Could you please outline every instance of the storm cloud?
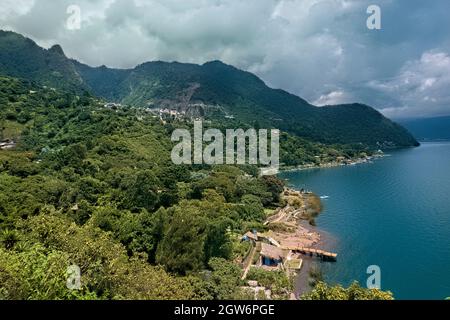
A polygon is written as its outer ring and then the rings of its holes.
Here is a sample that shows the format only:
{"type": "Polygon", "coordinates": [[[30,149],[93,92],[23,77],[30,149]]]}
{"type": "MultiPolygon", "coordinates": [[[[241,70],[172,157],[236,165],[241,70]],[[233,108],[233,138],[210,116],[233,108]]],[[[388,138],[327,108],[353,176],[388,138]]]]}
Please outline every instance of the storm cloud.
{"type": "Polygon", "coordinates": [[[422,1],[416,0],[217,0],[31,0],[1,0],[0,15],[0,28],[20,32],[45,47],[58,43],[63,47],[67,55],[94,66],[105,64],[112,67],[129,68],[146,61],[157,60],[199,63],[217,59],[255,73],[271,86],[292,92],[318,105],[354,102],[360,102],[376,107],[385,114],[394,118],[421,117],[450,114],[450,3],[446,0],[422,1]],[[367,9],[372,3],[381,7],[381,30],[369,30],[366,25],[367,9]],[[71,14],[66,11],[71,4],[80,7],[81,28],[74,30],[66,27],[71,14]]]}

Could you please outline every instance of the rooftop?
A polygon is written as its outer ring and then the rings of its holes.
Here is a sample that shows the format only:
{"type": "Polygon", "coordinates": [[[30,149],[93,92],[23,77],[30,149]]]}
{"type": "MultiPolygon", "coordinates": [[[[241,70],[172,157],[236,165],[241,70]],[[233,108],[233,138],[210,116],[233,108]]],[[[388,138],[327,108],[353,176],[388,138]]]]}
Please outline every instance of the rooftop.
{"type": "Polygon", "coordinates": [[[282,260],[284,256],[284,254],[283,250],[277,247],[265,243],[261,243],[261,250],[260,254],[265,257],[275,260],[282,260]]]}

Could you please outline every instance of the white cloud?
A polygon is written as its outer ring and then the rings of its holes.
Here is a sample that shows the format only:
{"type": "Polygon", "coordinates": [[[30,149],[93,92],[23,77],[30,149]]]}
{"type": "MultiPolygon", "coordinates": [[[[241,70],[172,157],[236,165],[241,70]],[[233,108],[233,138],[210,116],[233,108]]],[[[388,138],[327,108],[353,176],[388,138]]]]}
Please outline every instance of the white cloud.
{"type": "Polygon", "coordinates": [[[9,19],[14,16],[26,14],[31,8],[34,4],[34,0],[2,0],[2,3],[0,7],[0,20],[4,21],[9,19]]]}
{"type": "Polygon", "coordinates": [[[322,95],[313,103],[318,106],[323,106],[341,104],[348,103],[352,102],[352,101],[348,94],[347,95],[344,91],[338,90],[340,91],[333,91],[327,94],[323,95],[322,95]]]}
{"type": "Polygon", "coordinates": [[[423,53],[419,59],[406,62],[399,72],[397,76],[385,82],[371,82],[373,88],[393,97],[398,101],[400,108],[396,108],[392,107],[383,109],[382,112],[387,115],[393,117],[399,117],[424,116],[428,114],[445,115],[450,113],[450,54],[436,50],[432,50],[423,53]]]}

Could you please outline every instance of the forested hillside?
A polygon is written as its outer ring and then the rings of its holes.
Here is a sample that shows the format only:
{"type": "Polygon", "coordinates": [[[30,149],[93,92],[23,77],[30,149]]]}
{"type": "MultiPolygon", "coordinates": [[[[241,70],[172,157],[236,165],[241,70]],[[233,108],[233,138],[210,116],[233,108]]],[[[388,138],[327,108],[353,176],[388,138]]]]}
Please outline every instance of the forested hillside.
{"type": "MultiPolygon", "coordinates": [[[[376,148],[414,145],[415,141],[406,131],[369,107],[357,105],[316,108],[300,98],[282,91],[269,88],[256,76],[216,61],[201,65],[157,62],[145,63],[132,70],[121,70],[104,67],[93,68],[66,57],[61,47],[55,46],[48,50],[40,48],[31,40],[14,33],[0,31],[0,207],[0,299],[253,299],[256,295],[244,289],[242,264],[252,248],[248,242],[241,241],[243,234],[249,230],[268,231],[265,221],[276,209],[286,203],[280,198],[285,184],[274,176],[259,176],[258,166],[192,166],[174,165],[169,157],[174,144],[169,140],[174,129],[182,127],[192,130],[192,122],[187,119],[162,119],[147,109],[172,108],[179,110],[193,106],[205,119],[205,128],[281,128],[280,159],[285,166],[313,165],[364,157],[376,148]],[[66,286],[67,266],[79,265],[82,276],[81,290],[71,290],[66,286]],[[121,102],[110,108],[108,102],[121,102]]],[[[293,289],[293,280],[284,272],[259,269],[247,275],[247,280],[255,280],[271,290],[271,299],[288,299],[293,289]]],[[[343,292],[360,299],[384,299],[392,296],[388,293],[366,290],[356,285],[348,289],[321,286],[305,299],[330,298],[343,292]]]]}
{"type": "Polygon", "coordinates": [[[66,58],[60,46],[55,46],[48,50],[42,49],[31,40],[12,32],[0,31],[0,74],[37,81],[49,86],[79,93],[86,91],[110,101],[143,108],[170,108],[181,110],[194,106],[201,109],[207,118],[219,120],[231,117],[244,124],[279,129],[310,141],[331,144],[361,144],[372,149],[414,146],[418,143],[405,129],[389,120],[370,107],[359,104],[332,106],[319,108],[292,94],[267,87],[263,81],[254,75],[218,61],[209,62],[202,65],[159,62],[146,62],[133,69],[122,70],[103,67],[94,68],[66,58]]]}
{"type": "Polygon", "coordinates": [[[102,68],[93,68],[76,63],[77,69],[95,94],[117,102],[145,107],[175,106],[182,109],[190,105],[204,105],[208,115],[208,108],[222,110],[222,114],[214,113],[213,118],[223,118],[227,115],[249,124],[257,122],[260,127],[274,127],[313,141],[325,143],[354,144],[360,143],[374,148],[415,146],[417,142],[404,128],[388,119],[372,108],[361,104],[330,106],[319,108],[294,95],[267,87],[262,80],[250,73],[242,71],[219,61],[214,61],[202,65],[159,62],[147,62],[130,71],[102,68]]]}
{"type": "Polygon", "coordinates": [[[0,30],[0,75],[6,75],[40,82],[45,85],[57,88],[61,88],[79,92],[87,88],[84,84],[83,80],[72,63],[68,60],[60,46],[56,45],[47,50],[37,46],[35,42],[16,33],[0,30]]]}
{"type": "MultiPolygon", "coordinates": [[[[171,143],[169,139],[173,124],[163,124],[151,115],[135,108],[107,109],[103,102],[86,94],[81,96],[44,87],[36,83],[0,76],[0,126],[2,138],[15,143],[15,148],[0,151],[0,299],[253,299],[254,295],[242,290],[241,269],[238,263],[249,249],[247,242],[241,242],[241,235],[250,229],[265,230],[266,209],[279,205],[283,183],[275,177],[258,177],[256,167],[211,166],[176,166],[169,160],[171,143]],[[66,286],[67,268],[70,264],[81,267],[82,281],[80,290],[69,290],[66,286]]],[[[285,273],[260,270],[254,278],[271,288],[273,299],[288,299],[293,284],[285,273]]],[[[390,294],[368,291],[357,286],[354,296],[362,298],[390,298],[390,294]]],[[[331,298],[338,289],[328,288],[329,294],[322,290],[305,298],[315,298],[314,294],[331,298]]]]}
{"type": "Polygon", "coordinates": [[[234,167],[206,168],[192,168],[172,165],[169,157],[170,146],[169,133],[152,116],[142,116],[139,111],[123,109],[117,112],[103,108],[103,104],[87,95],[81,97],[44,88],[18,80],[4,77],[0,79],[0,98],[2,131],[5,139],[14,127],[18,145],[15,150],[0,151],[0,284],[0,297],[14,299],[99,298],[136,298],[159,299],[196,298],[224,298],[239,297],[238,287],[240,270],[229,261],[242,252],[237,236],[251,226],[257,226],[264,217],[263,206],[276,202],[280,189],[278,182],[244,175],[244,171],[234,167]],[[76,293],[65,288],[66,267],[71,264],[80,265],[84,276],[83,290],[76,293]],[[206,268],[212,270],[212,277],[206,280],[198,276],[198,272],[206,268]]]}

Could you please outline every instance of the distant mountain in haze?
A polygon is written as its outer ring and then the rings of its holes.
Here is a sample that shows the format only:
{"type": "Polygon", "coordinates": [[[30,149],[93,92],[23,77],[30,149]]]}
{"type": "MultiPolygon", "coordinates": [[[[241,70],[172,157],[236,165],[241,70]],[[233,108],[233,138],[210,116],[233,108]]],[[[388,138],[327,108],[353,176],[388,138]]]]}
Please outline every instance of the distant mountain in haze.
{"type": "Polygon", "coordinates": [[[168,108],[186,112],[194,109],[204,115],[214,117],[231,117],[244,123],[262,127],[274,127],[317,142],[347,144],[362,144],[375,148],[415,146],[419,144],[406,129],[388,119],[371,107],[361,104],[353,104],[319,107],[314,106],[299,97],[282,90],[269,88],[261,79],[254,75],[218,61],[209,62],[202,65],[180,63],[154,62],[144,63],[132,69],[114,69],[103,66],[95,68],[67,58],[60,46],[55,46],[48,50],[42,48],[32,41],[16,33],[0,31],[0,74],[32,80],[52,87],[68,89],[79,92],[88,91],[109,101],[149,108],[168,108]]]}
{"type": "Polygon", "coordinates": [[[426,141],[427,140],[450,140],[450,116],[444,116],[442,117],[438,117],[418,119],[399,120],[399,122],[409,130],[417,139],[426,141]]]}

